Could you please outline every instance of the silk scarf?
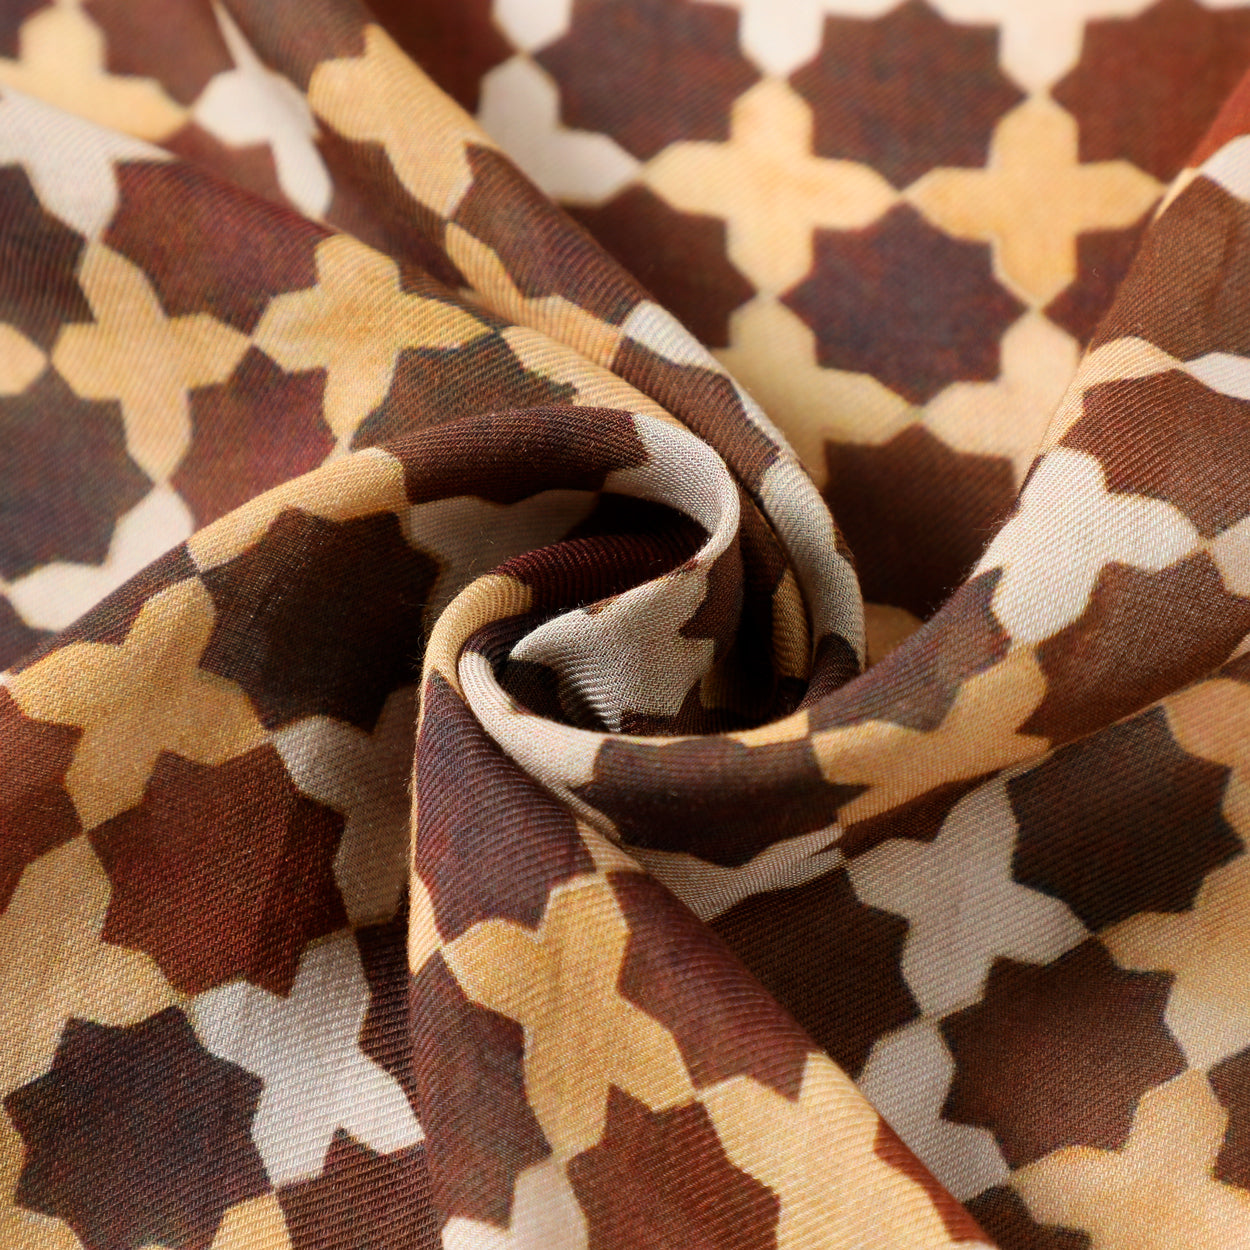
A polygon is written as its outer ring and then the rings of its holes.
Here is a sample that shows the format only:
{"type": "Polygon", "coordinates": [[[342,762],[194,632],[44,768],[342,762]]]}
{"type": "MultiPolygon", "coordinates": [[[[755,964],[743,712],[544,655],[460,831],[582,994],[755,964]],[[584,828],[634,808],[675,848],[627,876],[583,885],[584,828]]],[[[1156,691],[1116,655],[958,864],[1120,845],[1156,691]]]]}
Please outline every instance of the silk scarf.
{"type": "Polygon", "coordinates": [[[0,5],[0,666],[0,1246],[18,1250],[1245,1250],[1250,1241],[1250,227],[1250,6],[1225,0],[513,0],[4,0],[0,5]]]}

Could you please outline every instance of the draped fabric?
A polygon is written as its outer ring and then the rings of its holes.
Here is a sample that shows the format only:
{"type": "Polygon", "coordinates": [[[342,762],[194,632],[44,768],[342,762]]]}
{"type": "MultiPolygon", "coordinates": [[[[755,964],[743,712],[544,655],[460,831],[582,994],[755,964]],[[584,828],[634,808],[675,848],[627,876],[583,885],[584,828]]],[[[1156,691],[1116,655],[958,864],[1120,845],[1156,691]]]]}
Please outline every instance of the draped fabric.
{"type": "Polygon", "coordinates": [[[1213,0],[382,0],[1,0],[0,5],[0,666],[0,1246],[14,1250],[1242,1250],[1250,1245],[1250,83],[1250,5],[1213,0]]]}

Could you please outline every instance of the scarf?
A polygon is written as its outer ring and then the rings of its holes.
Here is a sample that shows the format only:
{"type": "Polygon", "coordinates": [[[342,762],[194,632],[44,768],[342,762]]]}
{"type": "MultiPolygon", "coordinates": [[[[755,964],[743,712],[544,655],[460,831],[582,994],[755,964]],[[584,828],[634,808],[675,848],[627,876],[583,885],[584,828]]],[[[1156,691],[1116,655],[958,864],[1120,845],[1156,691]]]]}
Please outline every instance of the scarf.
{"type": "Polygon", "coordinates": [[[1228,0],[469,0],[4,0],[0,5],[0,667],[0,1246],[31,1250],[1241,1250],[1250,1244],[1250,89],[1250,5],[1228,0]]]}

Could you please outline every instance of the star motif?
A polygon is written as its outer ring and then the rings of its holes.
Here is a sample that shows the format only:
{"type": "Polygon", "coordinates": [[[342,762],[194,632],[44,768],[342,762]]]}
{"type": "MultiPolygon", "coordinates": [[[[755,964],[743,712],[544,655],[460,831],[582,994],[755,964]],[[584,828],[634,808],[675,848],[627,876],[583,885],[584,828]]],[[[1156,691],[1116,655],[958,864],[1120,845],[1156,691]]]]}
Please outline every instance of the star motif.
{"type": "Polygon", "coordinates": [[[1126,971],[1118,967],[1098,940],[1090,938],[1046,966],[996,959],[979,1001],[943,1018],[939,1028],[958,1066],[942,1113],[951,1121],[991,1129],[1008,1164],[1015,1170],[1069,1145],[1085,1145],[1108,1151],[1121,1147],[1130,1134],[1134,1108],[1143,1094],[1185,1070],[1185,1058],[1162,1020],[1171,984],[1167,975],[1126,971]]]}
{"type": "Polygon", "coordinates": [[[126,452],[124,424],[115,403],[79,399],[56,371],[48,368],[21,394],[0,398],[0,445],[21,449],[21,454],[0,458],[0,487],[5,501],[0,513],[0,574],[10,585],[53,562],[98,565],[108,560],[115,529],[123,517],[145,502],[153,483],[126,452]]]}
{"type": "Polygon", "coordinates": [[[738,15],[724,6],[671,0],[574,0],[567,32],[535,53],[534,59],[560,84],[562,120],[573,126],[610,135],[623,148],[643,161],[680,139],[720,140],[724,137],[725,119],[732,101],[760,77],[738,48],[738,15]]]}
{"type": "Polygon", "coordinates": [[[323,241],[316,249],[317,285],[272,298],[254,334],[254,342],[288,372],[325,368],[324,417],[340,442],[347,443],[363,419],[385,399],[400,351],[405,348],[455,348],[492,333],[490,327],[455,305],[403,291],[396,262],[347,235],[335,235],[323,241]]]}
{"type": "Polygon", "coordinates": [[[288,994],[297,972],[301,953],[308,944],[340,929],[347,920],[332,868],[342,826],[342,816],[298,793],[273,747],[265,745],[213,768],[162,753],[140,803],[94,829],[88,834],[114,888],[104,933],[106,940],[151,954],[171,983],[188,995],[202,992],[242,977],[276,995],[288,994]]]}
{"type": "Polygon", "coordinates": [[[19,36],[20,55],[16,60],[0,58],[0,82],[64,111],[86,119],[95,125],[157,143],[184,125],[186,115],[153,78],[109,74],[105,68],[106,47],[103,32],[77,4],[64,3],[39,10],[22,25],[19,36]]]}
{"type": "Polygon", "coordinates": [[[213,630],[213,605],[201,583],[192,577],[178,583],[147,600],[122,644],[77,643],[58,649],[9,680],[9,691],[27,716],[83,728],[83,733],[64,782],[85,829],[90,829],[139,802],[160,752],[171,751],[203,763],[216,764],[253,748],[263,740],[263,730],[248,699],[237,685],[200,669],[197,664],[213,630]]]}
{"type": "Polygon", "coordinates": [[[1062,901],[1021,885],[1011,877],[1017,827],[1006,794],[1004,781],[1000,777],[961,799],[944,822],[938,835],[930,844],[895,838],[852,860],[847,868],[856,893],[864,903],[907,918],[909,926],[900,966],[914,996],[925,1014],[942,1015],[978,997],[994,960],[1001,955],[1044,965],[1080,943],[1087,936],[1085,928],[1062,901]]]}
{"type": "Polygon", "coordinates": [[[120,254],[101,244],[91,244],[84,252],[78,276],[96,319],[93,323],[64,325],[52,351],[52,363],[81,398],[118,400],[126,426],[128,452],[153,480],[164,480],[176,468],[191,440],[188,389],[225,381],[248,348],[247,337],[206,313],[168,318],[143,271],[120,254]]]}
{"type": "Polygon", "coordinates": [[[1107,4],[1108,13],[1086,23],[1079,62],[1051,91],[1053,98],[1076,118],[1081,131],[1080,158],[1090,162],[1121,156],[1164,182],[1176,178],[1217,117],[1222,106],[1241,81],[1250,44],[1250,15],[1240,4],[1199,3],[1194,0],[1159,0],[1150,4],[1107,4]],[[1168,121],[1163,126],[1150,121],[1165,108],[1168,121]]]}
{"type": "Polygon", "coordinates": [[[280,997],[240,980],[198,996],[190,1009],[197,1034],[210,1052],[262,1078],[263,1086],[251,1132],[270,1179],[276,1187],[320,1174],[335,1134],[340,1128],[377,1153],[389,1153],[421,1142],[422,1133],[399,1083],[359,1050],[359,1033],[368,1008],[369,992],[353,939],[347,934],[307,948],[287,997],[280,997]]]}
{"type": "Polygon", "coordinates": [[[945,168],[931,171],[907,190],[906,197],[936,225],[954,236],[992,243],[996,275],[1025,298],[1037,304],[1046,304],[1077,278],[1077,237],[1087,231],[1130,226],[1157,200],[1163,189],[1158,181],[1124,160],[1082,163],[1078,154],[1076,119],[1044,97],[1032,97],[1004,118],[994,132],[989,163],[985,169],[945,168]],[[1038,195],[1038,185],[1046,186],[1046,194],[1038,195]]]}
{"type": "Polygon", "coordinates": [[[1142,1095],[1128,1137],[1121,1149],[1108,1151],[1079,1146],[1058,1151],[1018,1172],[1012,1182],[1036,1219],[1088,1231],[1097,1250],[1170,1250],[1183,1245],[1211,1250],[1238,1250],[1245,1245],[1245,1232],[1250,1223],[1250,1193],[1214,1180],[1212,1170],[1224,1139],[1227,1117],[1201,1071],[1191,1071],[1142,1095]]]}
{"type": "Polygon", "coordinates": [[[283,192],[306,216],[321,217],[328,209],[333,189],[328,172],[314,142],[318,129],[303,94],[286,78],[263,65],[225,8],[215,4],[214,10],[224,41],[235,67],[214,76],[196,101],[191,115],[195,122],[227,144],[235,147],[265,143],[272,153],[278,181],[283,192]]]}
{"type": "Polygon", "coordinates": [[[766,79],[733,102],[728,142],[683,141],[672,144],[646,165],[640,176],[643,182],[679,210],[724,218],[727,224],[727,248],[730,259],[759,291],[780,292],[804,277],[812,267],[812,230],[857,230],[875,221],[896,202],[897,194],[875,169],[857,162],[816,157],[811,154],[811,108],[785,83],[766,79]]]}
{"type": "Polygon", "coordinates": [[[0,164],[18,163],[23,167],[44,208],[87,239],[97,238],[109,224],[119,203],[115,164],[127,160],[157,161],[169,159],[161,149],[111,129],[84,122],[72,114],[56,110],[13,89],[6,89],[0,99],[0,164]]]}
{"type": "Polygon", "coordinates": [[[228,1205],[262,1194],[267,1187],[265,1172],[247,1135],[261,1084],[255,1078],[203,1051],[180,1010],[171,1007],[136,1024],[118,1029],[76,1019],[66,1025],[52,1070],[5,1098],[4,1107],[26,1142],[27,1155],[16,1193],[16,1204],[66,1220],[86,1246],[136,1250],[153,1243],[183,1250],[209,1250],[228,1205]]]}
{"type": "Polygon", "coordinates": [[[554,888],[537,934],[508,920],[480,922],[445,949],[443,955],[470,999],[521,1024],[525,1034],[525,1086],[530,1105],[557,1158],[564,1161],[595,1144],[603,1134],[609,1090],[615,1086],[657,1111],[687,1102],[694,1091],[672,1034],[618,994],[617,981],[630,933],[608,881],[599,876],[582,876],[554,888]],[[567,1062],[574,1049],[580,1058],[574,1067],[567,1062]]]}
{"type": "MultiPolygon", "coordinates": [[[[284,1233],[290,1241],[278,1241],[272,1250],[400,1250],[446,1250],[439,1234],[439,1214],[432,1204],[426,1150],[421,1144],[384,1154],[377,1153],[339,1129],[326,1155],[326,1164],[320,1176],[284,1185],[276,1194],[277,1220],[285,1219],[284,1233]]],[[[258,1235],[242,1243],[237,1250],[270,1250],[271,1244],[258,1235]]]]}
{"type": "MultiPolygon", "coordinates": [[[[992,26],[946,22],[926,0],[905,0],[866,20],[861,16],[844,16],[846,4],[836,5],[841,12],[826,19],[819,54],[789,77],[793,86],[812,106],[815,119],[814,150],[828,156],[864,161],[901,189],[935,167],[977,167],[984,164],[987,146],[1001,117],[1023,98],[1018,88],[1001,72],[998,56],[998,31],[992,26]]],[[[878,9],[877,0],[855,0],[851,10],[878,9]]]]}

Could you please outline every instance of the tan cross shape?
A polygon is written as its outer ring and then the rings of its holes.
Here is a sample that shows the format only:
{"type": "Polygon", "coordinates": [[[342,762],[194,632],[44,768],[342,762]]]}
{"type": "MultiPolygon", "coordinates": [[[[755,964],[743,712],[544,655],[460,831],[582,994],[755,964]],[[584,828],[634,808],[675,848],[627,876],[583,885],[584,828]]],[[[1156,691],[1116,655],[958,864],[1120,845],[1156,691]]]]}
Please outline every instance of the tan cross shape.
{"type": "Polygon", "coordinates": [[[1030,648],[1017,648],[1000,662],[964,681],[942,723],[929,732],[885,721],[873,721],[817,732],[811,735],[812,750],[825,778],[833,784],[864,784],[869,788],[840,810],[841,819],[848,824],[892,808],[943,783],[969,778],[1043,754],[1049,739],[1018,730],[1044,698],[1047,683],[1030,648]]]}
{"type": "Polygon", "coordinates": [[[34,13],[19,29],[19,59],[0,59],[0,82],[107,128],[152,141],[160,141],[179,129],[187,120],[187,111],[174,102],[155,79],[106,72],[106,43],[104,35],[77,3],[62,0],[53,6],[34,13]]]}
{"type": "MultiPolygon", "coordinates": [[[[136,1022],[180,1001],[149,955],[99,941],[111,892],[104,870],[86,839],[80,837],[40,857],[26,869],[6,911],[0,917],[0,1055],[0,1098],[43,1074],[51,1065],[65,1021],[71,1016],[117,1027],[136,1022]]],[[[0,1244],[12,1250],[79,1250],[79,1241],[62,1221],[33,1214],[11,1204],[25,1154],[22,1140],[5,1114],[0,1110],[0,1244]]]]}
{"type": "Polygon", "coordinates": [[[339,133],[350,140],[381,143],[400,182],[417,201],[450,220],[473,180],[466,149],[469,144],[490,148],[495,146],[485,133],[401,51],[382,27],[371,24],[364,27],[364,55],[321,62],[313,72],[306,94],[310,107],[339,133]]]}
{"type": "Polygon", "coordinates": [[[933,1250],[951,1244],[941,1217],[921,1185],[886,1162],[874,1151],[882,1121],[849,1079],[823,1055],[809,1055],[798,1098],[793,1100],[746,1076],[736,1076],[705,1091],[700,1095],[732,1164],[769,1186],[781,1202],[776,1236],[778,1250],[799,1250],[819,1246],[854,1246],[859,1250],[933,1250]]]}
{"type": "Polygon", "coordinates": [[[338,439],[348,441],[362,420],[383,401],[388,391],[398,354],[404,348],[457,348],[491,333],[491,328],[458,306],[402,291],[396,262],[349,236],[336,234],[320,243],[316,251],[317,286],[276,296],[269,304],[254,336],[255,343],[283,368],[291,371],[327,369],[323,415],[338,439]]]}
{"type": "Polygon", "coordinates": [[[997,275],[1031,302],[1044,305],[1077,277],[1076,239],[1083,232],[1126,227],[1137,221],[1158,198],[1164,188],[1152,177],[1124,160],[1080,164],[1076,119],[1046,97],[1032,97],[1004,117],[995,130],[988,167],[981,169],[939,168],[920,178],[904,195],[938,227],[953,235],[992,243],[997,275]]]}
{"type": "Polygon", "coordinates": [[[37,859],[26,869],[0,922],[0,1033],[6,1041],[0,1051],[0,1097],[29,1082],[49,1069],[65,1022],[71,1016],[117,1027],[143,1019],[181,1000],[148,955],[99,940],[112,890],[103,868],[86,838],[81,836],[37,859]]]}
{"type": "Polygon", "coordinates": [[[197,667],[213,628],[215,614],[211,599],[199,580],[191,577],[159,593],[145,603],[123,644],[75,643],[55,651],[8,681],[12,696],[29,718],[84,728],[64,784],[87,831],[139,802],[160,752],[170,751],[203,764],[215,765],[258,746],[266,737],[248,698],[235,683],[197,667]]]}
{"type": "Polygon", "coordinates": [[[674,1037],[656,1020],[617,994],[617,983],[629,936],[628,926],[605,877],[579,877],[553,889],[538,933],[502,918],[481,922],[444,949],[446,959],[469,998],[522,1024],[525,1036],[524,1072],[527,1098],[557,1158],[563,1161],[596,1144],[603,1134],[609,1086],[615,1086],[657,1111],[689,1102],[694,1092],[674,1037]]]}
{"type": "Polygon", "coordinates": [[[149,476],[160,482],[173,473],[186,451],[191,437],[188,389],[226,381],[249,346],[247,337],[206,313],[167,317],[145,273],[123,256],[102,244],[90,244],[83,255],[78,278],[96,317],[95,323],[64,325],[52,350],[53,364],[77,394],[86,399],[115,399],[121,404],[130,455],[149,476]]]}
{"type": "Polygon", "coordinates": [[[1250,1225],[1250,1192],[1216,1181],[1211,1170],[1223,1142],[1228,1118],[1201,1071],[1190,1071],[1145,1093],[1138,1104],[1130,1136],[1120,1150],[1106,1151],[1084,1146],[1062,1149],[1019,1171],[1012,1182],[1036,1219],[1089,1232],[1096,1250],[1172,1250],[1179,1246],[1216,1250],[1244,1250],[1246,1230],[1250,1225]]]}
{"type": "Polygon", "coordinates": [[[1167,971],[1175,976],[1165,1016],[1168,1027],[1184,1049],[1190,1064],[1206,1067],[1250,1045],[1250,973],[1245,954],[1250,938],[1250,856],[1243,854],[1207,875],[1190,910],[1177,913],[1144,913],[1133,916],[1102,936],[1104,942],[1122,968],[1167,971]]]}
{"type": "Polygon", "coordinates": [[[815,157],[811,153],[812,118],[809,106],[783,81],[768,78],[741,96],[732,107],[731,136],[727,143],[683,142],[670,145],[643,168],[641,180],[681,211],[719,216],[727,222],[728,255],[759,291],[780,292],[804,278],[812,264],[812,231],[818,227],[836,230],[858,229],[876,220],[897,201],[897,193],[877,171],[856,162],[815,157]]]}

